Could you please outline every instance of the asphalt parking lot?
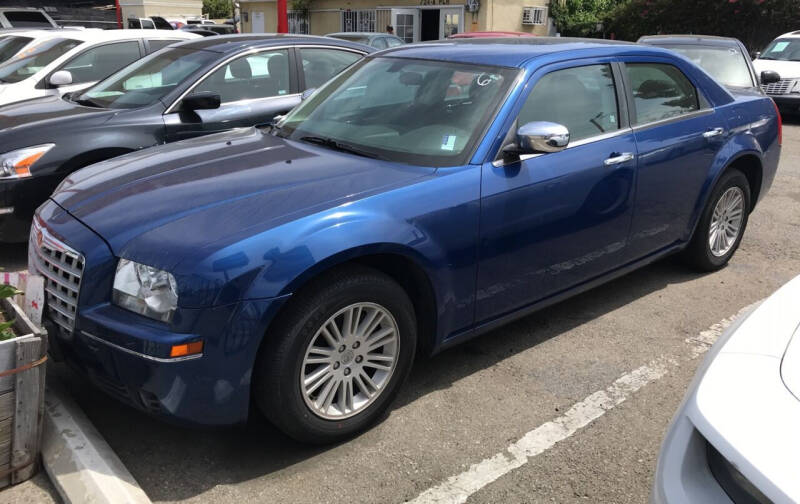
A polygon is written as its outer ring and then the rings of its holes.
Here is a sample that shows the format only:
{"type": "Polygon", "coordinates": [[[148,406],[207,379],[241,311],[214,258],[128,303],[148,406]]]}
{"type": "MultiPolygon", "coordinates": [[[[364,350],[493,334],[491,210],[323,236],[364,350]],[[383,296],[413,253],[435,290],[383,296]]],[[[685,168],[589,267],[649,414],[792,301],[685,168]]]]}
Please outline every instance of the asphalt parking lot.
{"type": "MultiPolygon", "coordinates": [[[[418,364],[392,411],[373,429],[346,443],[323,448],[296,444],[257,416],[246,427],[214,430],[189,430],[165,424],[117,403],[57,366],[50,367],[50,379],[63,381],[151,499],[158,502],[212,502],[216,504],[257,502],[330,503],[468,502],[473,503],[583,502],[640,503],[647,501],[661,438],[709,342],[739,310],[762,299],[800,272],[800,120],[790,118],[785,125],[781,165],[771,190],[752,215],[741,247],[727,268],[712,274],[694,274],[675,259],[664,260],[418,364]]],[[[52,498],[41,481],[4,492],[5,496],[27,502],[52,498]]],[[[24,268],[24,248],[4,247],[0,254],[0,268],[24,268]]]]}

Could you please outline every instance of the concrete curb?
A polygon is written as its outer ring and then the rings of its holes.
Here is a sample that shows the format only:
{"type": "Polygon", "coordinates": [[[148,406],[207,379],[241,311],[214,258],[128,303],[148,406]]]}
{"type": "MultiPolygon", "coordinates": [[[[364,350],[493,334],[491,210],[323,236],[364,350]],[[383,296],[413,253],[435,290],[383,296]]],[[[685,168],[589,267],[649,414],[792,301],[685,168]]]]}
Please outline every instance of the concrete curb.
{"type": "Polygon", "coordinates": [[[66,504],[90,503],[95,504],[151,504],[150,500],[115,453],[79,407],[68,394],[56,388],[48,386],[45,398],[45,412],[42,451],[43,464],[51,480],[66,504]]]}

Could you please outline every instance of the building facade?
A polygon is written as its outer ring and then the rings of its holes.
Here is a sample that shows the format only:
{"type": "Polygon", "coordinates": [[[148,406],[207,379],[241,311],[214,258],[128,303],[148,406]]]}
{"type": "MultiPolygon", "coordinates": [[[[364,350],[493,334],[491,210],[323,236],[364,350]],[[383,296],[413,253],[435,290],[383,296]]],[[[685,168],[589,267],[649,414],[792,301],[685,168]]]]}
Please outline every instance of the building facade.
{"type": "MultiPolygon", "coordinates": [[[[388,24],[392,26],[395,34],[409,43],[422,41],[443,39],[454,33],[481,31],[505,31],[526,32],[538,35],[555,34],[548,14],[548,0],[391,0],[390,5],[384,0],[289,0],[289,32],[322,35],[334,32],[351,31],[384,32],[388,24]]],[[[275,32],[277,27],[277,8],[275,0],[239,0],[243,33],[275,32]]]]}
{"type": "Polygon", "coordinates": [[[123,22],[129,17],[141,17],[160,16],[166,18],[197,18],[201,16],[202,12],[202,0],[119,0],[119,4],[121,9],[123,22]]]}

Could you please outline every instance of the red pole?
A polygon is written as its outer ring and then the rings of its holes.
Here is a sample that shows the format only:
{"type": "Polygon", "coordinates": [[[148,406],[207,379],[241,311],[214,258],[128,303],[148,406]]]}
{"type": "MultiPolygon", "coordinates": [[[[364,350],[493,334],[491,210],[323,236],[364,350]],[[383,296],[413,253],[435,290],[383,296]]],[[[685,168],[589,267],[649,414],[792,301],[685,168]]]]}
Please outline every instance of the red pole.
{"type": "Polygon", "coordinates": [[[277,0],[277,8],[278,20],[277,33],[288,33],[288,21],[287,4],[287,0],[277,0]]]}
{"type": "Polygon", "coordinates": [[[119,29],[123,29],[122,17],[121,12],[121,8],[119,2],[119,0],[115,0],[116,13],[118,26],[119,29]]]}

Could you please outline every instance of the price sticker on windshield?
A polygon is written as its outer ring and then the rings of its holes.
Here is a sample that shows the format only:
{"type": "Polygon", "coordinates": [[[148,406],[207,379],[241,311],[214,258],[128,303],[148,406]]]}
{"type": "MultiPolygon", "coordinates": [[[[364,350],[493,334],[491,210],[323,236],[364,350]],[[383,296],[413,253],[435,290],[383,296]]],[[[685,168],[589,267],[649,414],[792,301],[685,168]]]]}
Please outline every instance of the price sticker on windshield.
{"type": "Polygon", "coordinates": [[[442,141],[441,150],[453,151],[455,146],[456,136],[454,135],[444,135],[442,141]]]}

